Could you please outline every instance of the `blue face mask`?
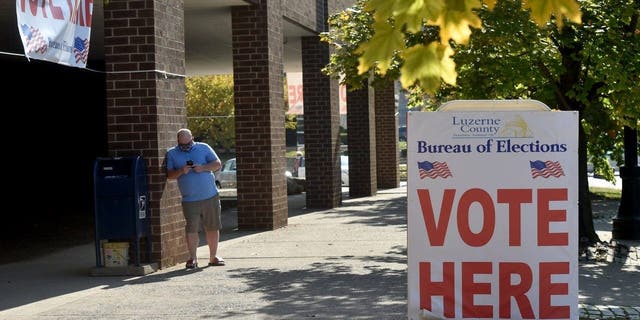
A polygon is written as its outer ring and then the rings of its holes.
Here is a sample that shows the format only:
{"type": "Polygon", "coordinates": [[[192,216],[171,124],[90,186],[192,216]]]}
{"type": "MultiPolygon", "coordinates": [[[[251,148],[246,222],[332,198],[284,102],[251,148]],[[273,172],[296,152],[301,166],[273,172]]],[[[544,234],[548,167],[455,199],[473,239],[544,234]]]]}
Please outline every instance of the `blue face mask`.
{"type": "Polygon", "coordinates": [[[178,146],[180,150],[184,152],[190,152],[194,144],[193,140],[192,140],[187,143],[183,144],[180,144],[179,142],[178,146]]]}

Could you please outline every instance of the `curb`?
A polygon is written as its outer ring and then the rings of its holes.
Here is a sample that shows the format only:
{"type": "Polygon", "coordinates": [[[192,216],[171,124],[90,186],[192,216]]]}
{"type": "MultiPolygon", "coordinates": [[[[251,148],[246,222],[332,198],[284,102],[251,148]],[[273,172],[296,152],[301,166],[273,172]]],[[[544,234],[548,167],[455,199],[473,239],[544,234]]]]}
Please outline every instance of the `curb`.
{"type": "Polygon", "coordinates": [[[636,320],[640,319],[640,307],[617,306],[597,305],[583,304],[579,304],[579,319],[605,319],[628,320],[632,319],[636,320]]]}

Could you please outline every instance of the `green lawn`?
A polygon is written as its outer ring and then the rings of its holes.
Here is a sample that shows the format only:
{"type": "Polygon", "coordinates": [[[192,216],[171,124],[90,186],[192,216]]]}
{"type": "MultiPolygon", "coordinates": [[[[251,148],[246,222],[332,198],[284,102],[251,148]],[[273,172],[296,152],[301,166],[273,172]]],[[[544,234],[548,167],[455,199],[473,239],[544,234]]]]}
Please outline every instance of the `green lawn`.
{"type": "Polygon", "coordinates": [[[621,197],[621,190],[606,188],[604,188],[590,187],[589,190],[591,194],[597,196],[608,199],[614,199],[619,200],[621,197]]]}

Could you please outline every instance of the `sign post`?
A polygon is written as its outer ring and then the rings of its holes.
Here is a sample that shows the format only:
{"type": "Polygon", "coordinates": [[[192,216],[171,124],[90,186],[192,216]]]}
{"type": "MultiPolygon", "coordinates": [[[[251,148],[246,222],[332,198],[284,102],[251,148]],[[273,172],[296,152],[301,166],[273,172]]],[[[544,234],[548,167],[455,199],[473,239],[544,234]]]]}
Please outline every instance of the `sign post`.
{"type": "Polygon", "coordinates": [[[500,101],[456,101],[442,106],[438,112],[412,112],[408,114],[408,197],[408,319],[578,319],[578,171],[578,112],[552,112],[542,103],[532,100],[500,101]]]}

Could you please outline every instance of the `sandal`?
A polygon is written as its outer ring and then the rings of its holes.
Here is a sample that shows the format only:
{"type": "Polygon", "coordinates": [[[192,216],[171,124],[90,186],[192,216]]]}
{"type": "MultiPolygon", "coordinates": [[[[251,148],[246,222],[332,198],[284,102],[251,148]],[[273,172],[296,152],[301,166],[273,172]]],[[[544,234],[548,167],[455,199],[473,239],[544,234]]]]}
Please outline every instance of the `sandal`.
{"type": "Polygon", "coordinates": [[[224,259],[223,259],[219,257],[215,257],[213,262],[209,262],[208,265],[209,266],[224,266],[226,264],[224,259]]]}
{"type": "Polygon", "coordinates": [[[189,259],[186,263],[185,267],[188,269],[192,269],[197,268],[197,260],[193,259],[189,259]]]}

